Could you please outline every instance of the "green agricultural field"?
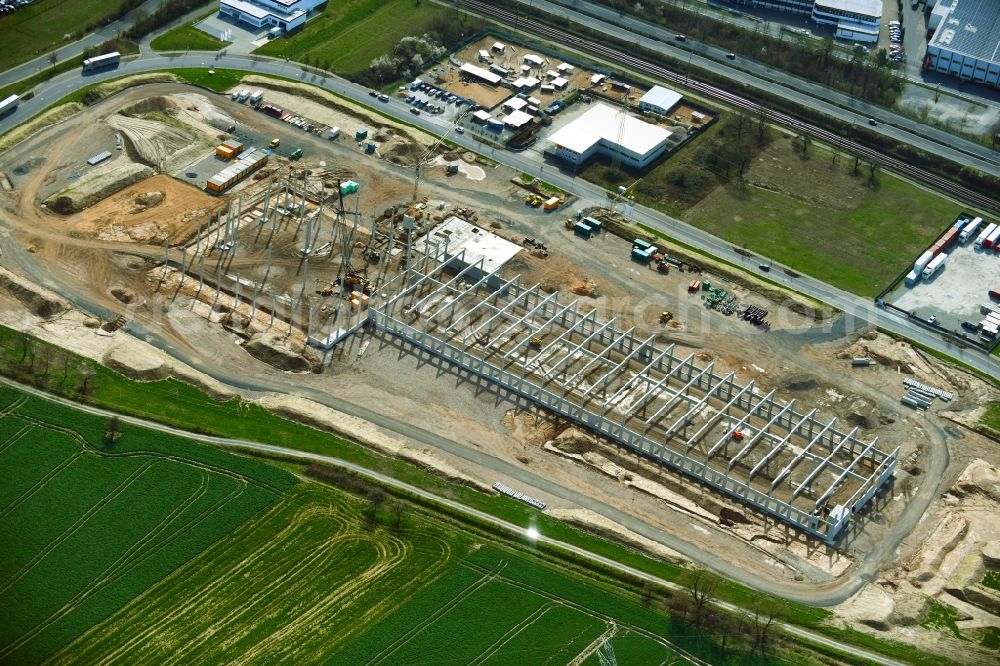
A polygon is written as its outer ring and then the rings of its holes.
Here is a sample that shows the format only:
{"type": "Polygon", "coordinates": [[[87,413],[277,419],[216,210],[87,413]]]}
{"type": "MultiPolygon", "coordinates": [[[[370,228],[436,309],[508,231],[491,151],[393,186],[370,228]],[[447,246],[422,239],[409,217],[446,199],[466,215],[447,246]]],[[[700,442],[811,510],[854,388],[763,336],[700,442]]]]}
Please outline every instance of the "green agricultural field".
{"type": "Polygon", "coordinates": [[[348,0],[338,3],[329,3],[320,15],[310,20],[303,29],[289,36],[276,39],[256,50],[258,54],[283,57],[317,66],[337,73],[350,74],[365,70],[376,57],[389,52],[402,37],[425,33],[435,21],[445,20],[454,22],[463,20],[460,12],[431,3],[423,3],[412,0],[348,0]]]}
{"type": "Polygon", "coordinates": [[[151,41],[150,46],[154,51],[190,51],[194,50],[211,51],[217,51],[229,44],[190,25],[186,23],[160,35],[151,41]]]}
{"type": "Polygon", "coordinates": [[[0,72],[54,49],[65,43],[64,36],[71,35],[71,41],[80,38],[88,25],[97,24],[113,14],[122,3],[118,0],[35,0],[31,4],[8,15],[0,18],[0,33],[4,38],[4,48],[0,53],[0,72]]]}
{"type": "Polygon", "coordinates": [[[361,502],[327,486],[303,483],[262,515],[252,519],[54,657],[54,663],[106,663],[112,655],[126,663],[164,663],[173,659],[202,664],[244,661],[299,663],[316,663],[438,575],[467,548],[463,536],[447,533],[417,516],[405,514],[398,529],[393,516],[385,508],[375,524],[361,502]]]}
{"type": "Polygon", "coordinates": [[[38,663],[132,600],[202,550],[269,505],[297,482],[292,475],[256,460],[241,458],[182,439],[128,426],[115,444],[104,444],[107,420],[25,396],[5,387],[0,391],[0,465],[5,479],[0,488],[0,543],[4,543],[0,574],[0,663],[38,663]]]}
{"type": "Polygon", "coordinates": [[[495,665],[516,663],[520,665],[569,663],[580,657],[585,658],[609,638],[615,650],[619,640],[627,658],[657,656],[657,660],[625,663],[688,663],[662,636],[668,636],[674,628],[666,616],[643,607],[608,590],[494,547],[479,548],[361,637],[333,656],[328,665],[478,663],[495,665]]]}

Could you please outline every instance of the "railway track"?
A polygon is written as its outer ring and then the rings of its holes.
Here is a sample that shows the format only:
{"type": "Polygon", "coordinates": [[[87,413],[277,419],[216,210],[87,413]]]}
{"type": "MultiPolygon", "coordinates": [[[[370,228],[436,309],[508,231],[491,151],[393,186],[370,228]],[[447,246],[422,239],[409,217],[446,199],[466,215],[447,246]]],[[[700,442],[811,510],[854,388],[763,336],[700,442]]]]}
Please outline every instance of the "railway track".
{"type": "Polygon", "coordinates": [[[755,114],[762,114],[770,122],[788,127],[796,131],[806,133],[831,145],[903,175],[987,212],[1000,214],[1000,201],[962,186],[946,178],[843,137],[833,132],[797,119],[787,114],[775,111],[733,93],[675,72],[632,55],[574,35],[478,0],[460,0],[461,5],[522,30],[527,31],[625,65],[633,69],[670,83],[680,85],[755,114]]]}

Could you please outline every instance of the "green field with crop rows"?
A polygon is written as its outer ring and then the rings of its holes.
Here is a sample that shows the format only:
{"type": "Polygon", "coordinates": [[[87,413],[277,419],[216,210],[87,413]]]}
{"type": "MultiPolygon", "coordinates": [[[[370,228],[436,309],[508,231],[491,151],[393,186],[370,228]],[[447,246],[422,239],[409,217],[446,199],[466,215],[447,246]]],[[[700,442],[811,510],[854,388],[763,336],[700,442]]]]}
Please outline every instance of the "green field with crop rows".
{"type": "Polygon", "coordinates": [[[201,551],[274,501],[296,482],[293,476],[275,467],[135,427],[124,427],[124,435],[113,445],[104,444],[108,421],[0,388],[0,466],[5,478],[0,488],[0,618],[0,663],[38,663],[129,602],[201,551]]]}
{"type": "Polygon", "coordinates": [[[398,528],[390,514],[386,526],[373,522],[361,501],[327,486],[305,482],[287,494],[270,509],[233,532],[54,658],[54,663],[95,663],[160,664],[175,659],[188,663],[211,664],[253,661],[260,663],[317,663],[367,626],[368,619],[380,617],[397,606],[448,566],[462,535],[447,535],[415,516],[406,515],[398,528]]]}
{"type": "Polygon", "coordinates": [[[431,664],[454,663],[541,665],[575,663],[577,659],[597,659],[595,650],[608,640],[616,655],[620,643],[623,659],[618,663],[688,663],[661,636],[671,629],[668,618],[604,589],[497,548],[485,547],[474,552],[420,592],[405,605],[331,658],[330,666],[369,664],[431,664]]]}

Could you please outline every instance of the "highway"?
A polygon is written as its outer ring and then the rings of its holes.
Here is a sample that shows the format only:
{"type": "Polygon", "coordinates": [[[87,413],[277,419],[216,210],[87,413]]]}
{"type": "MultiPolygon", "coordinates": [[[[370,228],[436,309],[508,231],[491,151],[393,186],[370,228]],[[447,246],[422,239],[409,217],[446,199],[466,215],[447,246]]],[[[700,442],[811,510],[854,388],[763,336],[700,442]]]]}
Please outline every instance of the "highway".
{"type": "Polygon", "coordinates": [[[690,65],[727,77],[737,83],[747,85],[819,111],[848,123],[858,122],[867,125],[868,118],[877,118],[879,125],[867,129],[963,164],[969,164],[993,175],[1000,175],[1000,152],[978,143],[898,114],[828,87],[741,56],[734,62],[726,58],[726,51],[689,38],[684,42],[675,41],[675,32],[587,0],[517,0],[522,3],[614,37],[632,42],[639,36],[651,38],[655,44],[655,49],[682,62],[690,59],[690,65]]]}
{"type": "MultiPolygon", "coordinates": [[[[116,416],[124,423],[195,440],[209,445],[241,451],[250,451],[304,462],[325,464],[346,470],[384,485],[441,505],[499,529],[518,539],[527,540],[526,526],[514,524],[451,499],[436,495],[426,490],[342,459],[253,441],[220,437],[191,432],[159,423],[90,406],[49,394],[33,387],[15,382],[5,377],[0,377],[1,383],[38,398],[58,403],[83,412],[104,418],[116,416]]],[[[534,540],[598,563],[603,566],[641,580],[646,580],[678,592],[685,591],[681,586],[571,544],[540,533],[534,540]]],[[[902,663],[839,641],[797,626],[776,622],[776,626],[785,632],[804,640],[833,648],[871,663],[887,666],[903,666],[902,663]]],[[[731,612],[746,614],[747,609],[724,602],[714,602],[719,606],[731,612]]],[[[691,658],[697,663],[705,663],[695,658],[691,658]]]]}

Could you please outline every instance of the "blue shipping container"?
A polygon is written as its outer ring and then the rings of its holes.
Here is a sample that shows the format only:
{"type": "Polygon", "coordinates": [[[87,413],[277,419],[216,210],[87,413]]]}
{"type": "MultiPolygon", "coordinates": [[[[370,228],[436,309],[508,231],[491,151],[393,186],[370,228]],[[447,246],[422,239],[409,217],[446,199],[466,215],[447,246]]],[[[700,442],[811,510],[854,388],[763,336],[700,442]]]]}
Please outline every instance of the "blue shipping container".
{"type": "Polygon", "coordinates": [[[586,224],[582,222],[575,223],[574,230],[575,234],[584,238],[590,238],[591,234],[591,228],[586,224]]]}
{"type": "Polygon", "coordinates": [[[633,242],[633,247],[638,249],[645,250],[651,247],[651,244],[641,239],[636,238],[633,242]]]}

